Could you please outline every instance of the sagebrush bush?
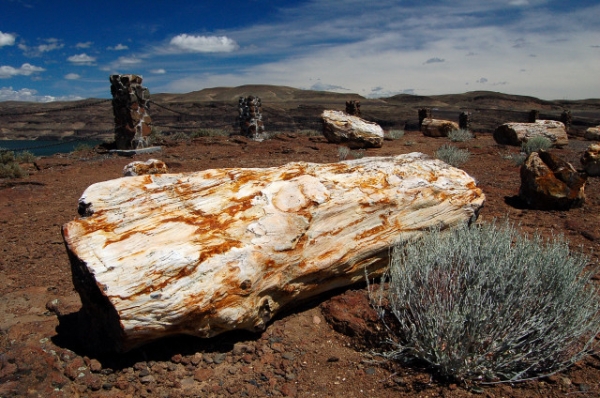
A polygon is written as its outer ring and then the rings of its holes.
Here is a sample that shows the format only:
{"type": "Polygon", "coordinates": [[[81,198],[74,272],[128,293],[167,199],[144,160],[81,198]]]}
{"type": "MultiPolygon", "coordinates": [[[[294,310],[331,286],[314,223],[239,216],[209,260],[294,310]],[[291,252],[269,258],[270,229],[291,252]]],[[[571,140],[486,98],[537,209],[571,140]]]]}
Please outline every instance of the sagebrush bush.
{"type": "Polygon", "coordinates": [[[347,158],[350,153],[350,149],[347,147],[343,146],[339,146],[338,149],[338,157],[340,161],[347,159],[347,158]]]}
{"type": "Polygon", "coordinates": [[[191,133],[191,138],[204,137],[226,136],[230,136],[229,132],[223,129],[205,128],[201,128],[191,133]]]}
{"type": "Polygon", "coordinates": [[[433,154],[437,158],[452,166],[457,167],[469,160],[470,154],[468,150],[455,147],[451,145],[443,145],[433,154]]]}
{"type": "Polygon", "coordinates": [[[542,136],[535,136],[527,141],[522,143],[521,150],[528,155],[533,152],[538,152],[541,150],[547,150],[551,148],[553,144],[549,138],[542,136]]]}
{"type": "Polygon", "coordinates": [[[396,140],[401,138],[405,135],[405,131],[403,130],[390,130],[388,133],[388,137],[393,140],[396,140]]]}
{"type": "Polygon", "coordinates": [[[21,168],[18,163],[19,159],[15,156],[14,152],[0,148],[0,178],[21,178],[27,176],[27,172],[21,168]]]}
{"type": "Polygon", "coordinates": [[[470,140],[474,138],[473,134],[468,130],[466,129],[459,129],[457,130],[453,130],[448,133],[448,138],[453,142],[465,142],[470,140]]]}
{"type": "Polygon", "coordinates": [[[422,239],[393,249],[387,276],[388,288],[370,292],[381,317],[387,309],[394,315],[394,322],[388,326],[395,337],[392,351],[385,355],[402,360],[418,359],[426,362],[442,376],[459,380],[514,381],[551,374],[565,368],[589,354],[596,348],[595,337],[600,330],[600,305],[597,288],[591,283],[592,273],[583,271],[589,260],[582,255],[570,252],[568,245],[561,237],[547,242],[537,235],[531,237],[520,235],[514,227],[507,224],[500,227],[493,224],[460,228],[445,232],[437,230],[426,233],[422,239]]]}

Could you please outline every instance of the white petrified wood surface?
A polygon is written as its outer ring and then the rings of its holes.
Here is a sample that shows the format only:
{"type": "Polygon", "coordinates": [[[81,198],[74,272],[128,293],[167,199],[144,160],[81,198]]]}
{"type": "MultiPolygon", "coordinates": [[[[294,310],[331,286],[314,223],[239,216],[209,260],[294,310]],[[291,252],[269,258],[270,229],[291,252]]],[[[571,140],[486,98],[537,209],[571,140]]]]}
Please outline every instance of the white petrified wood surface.
{"type": "Polygon", "coordinates": [[[511,145],[520,145],[534,137],[540,136],[548,138],[555,147],[562,147],[568,145],[568,137],[565,126],[562,122],[551,120],[538,120],[533,123],[506,123],[497,127],[494,133],[494,138],[497,143],[511,145]]]}
{"type": "Polygon", "coordinates": [[[75,282],[85,308],[96,310],[101,307],[88,300],[105,301],[114,308],[117,320],[105,316],[107,333],[112,333],[117,350],[126,350],[162,336],[178,333],[207,337],[232,329],[261,330],[279,309],[325,291],[354,283],[364,278],[365,272],[380,273],[385,267],[388,250],[393,244],[416,238],[432,226],[448,227],[475,220],[485,198],[473,179],[463,171],[419,153],[385,158],[366,158],[330,164],[294,163],[267,169],[217,169],[191,173],[150,175],[122,178],[94,184],[84,192],[79,204],[80,217],[64,225],[63,235],[71,258],[75,282]]]}
{"type": "Polygon", "coordinates": [[[323,134],[329,142],[345,144],[352,148],[358,148],[381,147],[384,139],[384,130],[376,123],[367,121],[357,116],[350,115],[342,111],[330,110],[324,110],[321,116],[323,121],[323,134]]]}

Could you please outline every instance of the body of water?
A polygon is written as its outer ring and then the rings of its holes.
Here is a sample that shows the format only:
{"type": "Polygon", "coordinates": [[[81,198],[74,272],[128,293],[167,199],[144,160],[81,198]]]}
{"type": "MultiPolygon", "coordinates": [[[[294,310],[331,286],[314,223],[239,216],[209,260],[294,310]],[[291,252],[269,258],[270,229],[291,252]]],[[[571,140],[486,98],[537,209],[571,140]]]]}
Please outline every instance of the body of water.
{"type": "Polygon", "coordinates": [[[59,153],[66,153],[73,152],[77,146],[86,145],[92,147],[104,142],[100,140],[79,140],[67,141],[29,140],[0,140],[0,148],[7,149],[16,152],[28,151],[32,153],[36,156],[50,156],[59,153]]]}

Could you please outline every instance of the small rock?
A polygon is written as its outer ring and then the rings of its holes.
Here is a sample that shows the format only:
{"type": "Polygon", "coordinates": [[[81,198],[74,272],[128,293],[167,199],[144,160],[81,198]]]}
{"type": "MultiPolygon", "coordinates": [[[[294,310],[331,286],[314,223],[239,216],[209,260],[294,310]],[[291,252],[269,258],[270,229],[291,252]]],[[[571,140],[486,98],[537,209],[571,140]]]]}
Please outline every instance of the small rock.
{"type": "Polygon", "coordinates": [[[139,377],[143,378],[144,377],[150,375],[150,373],[149,369],[146,368],[142,369],[139,373],[139,377]]]}
{"type": "Polygon", "coordinates": [[[297,395],[297,388],[294,384],[288,383],[284,383],[281,388],[281,392],[283,396],[290,397],[296,397],[297,395]]]}
{"type": "Polygon", "coordinates": [[[194,380],[200,382],[209,380],[214,375],[214,371],[211,369],[199,369],[194,372],[194,380]]]}
{"type": "Polygon", "coordinates": [[[375,375],[376,373],[376,369],[372,367],[370,367],[365,369],[365,374],[370,375],[375,375]]]}
{"type": "Polygon", "coordinates": [[[321,320],[319,316],[315,315],[312,320],[313,324],[318,325],[321,323],[321,320]]]}
{"type": "Polygon", "coordinates": [[[191,363],[196,366],[201,362],[203,357],[202,353],[196,353],[191,359],[191,363]]]}
{"type": "Polygon", "coordinates": [[[285,360],[293,361],[295,359],[295,355],[291,353],[286,352],[282,354],[282,358],[287,359],[285,360]]]}
{"type": "Polygon", "coordinates": [[[219,353],[214,356],[213,360],[215,364],[219,364],[223,363],[226,359],[226,354],[224,353],[219,353]]]}
{"type": "Polygon", "coordinates": [[[102,365],[101,364],[98,360],[94,359],[91,359],[89,365],[91,372],[95,373],[99,373],[102,369],[102,365]]]}
{"type": "Polygon", "coordinates": [[[204,362],[208,364],[210,364],[214,363],[214,361],[212,357],[208,354],[204,353],[202,357],[204,362]]]}
{"type": "Polygon", "coordinates": [[[330,363],[334,362],[338,362],[340,359],[338,357],[332,356],[327,359],[327,362],[331,362],[330,363]]]}
{"type": "Polygon", "coordinates": [[[181,363],[182,359],[182,355],[180,354],[176,354],[171,357],[171,361],[176,364],[181,363]]]}
{"type": "Polygon", "coordinates": [[[248,364],[252,363],[252,355],[250,354],[246,354],[242,356],[242,361],[248,364]]]}

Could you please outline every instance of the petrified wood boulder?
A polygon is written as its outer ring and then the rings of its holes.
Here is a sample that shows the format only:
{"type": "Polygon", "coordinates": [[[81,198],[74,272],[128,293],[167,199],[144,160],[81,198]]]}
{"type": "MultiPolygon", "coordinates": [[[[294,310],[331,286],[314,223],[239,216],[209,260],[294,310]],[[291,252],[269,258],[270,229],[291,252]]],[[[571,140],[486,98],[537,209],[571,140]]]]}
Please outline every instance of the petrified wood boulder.
{"type": "Polygon", "coordinates": [[[506,123],[497,127],[493,135],[494,139],[498,144],[519,146],[530,139],[537,136],[543,136],[549,139],[555,147],[562,147],[568,145],[568,136],[564,124],[558,121],[548,120],[538,120],[532,123],[506,123]]]}
{"type": "Polygon", "coordinates": [[[435,137],[447,137],[450,132],[454,130],[458,130],[460,126],[456,123],[451,121],[437,119],[427,118],[422,121],[420,129],[424,136],[435,137]]]}
{"type": "Polygon", "coordinates": [[[600,126],[596,127],[592,127],[588,128],[584,134],[584,138],[587,140],[594,141],[600,141],[600,126]]]}
{"type": "Polygon", "coordinates": [[[571,164],[546,151],[538,152],[533,152],[528,156],[520,170],[521,182],[519,196],[530,207],[535,209],[556,210],[566,210],[570,208],[581,206],[585,201],[584,189],[588,177],[577,172],[571,164]]]}
{"type": "Polygon", "coordinates": [[[163,161],[155,159],[150,159],[146,161],[135,161],[128,164],[124,167],[123,172],[123,176],[137,176],[151,174],[161,174],[168,173],[168,167],[163,161]]]}
{"type": "Polygon", "coordinates": [[[580,160],[586,173],[590,176],[600,176],[600,144],[591,144],[583,154],[580,160]]]}
{"type": "Polygon", "coordinates": [[[323,134],[329,142],[339,144],[344,144],[353,149],[366,148],[374,147],[378,148],[383,145],[384,135],[383,129],[376,123],[370,122],[356,116],[349,115],[345,112],[332,110],[325,110],[321,115],[323,122],[323,134]]]}
{"type": "Polygon", "coordinates": [[[292,163],[279,167],[260,169],[217,169],[191,173],[150,175],[123,178],[97,183],[86,189],[79,201],[79,217],[63,226],[63,235],[71,261],[74,284],[82,299],[82,328],[88,342],[107,338],[114,349],[123,351],[164,336],[181,333],[207,338],[232,329],[262,330],[273,316],[283,308],[328,290],[352,284],[364,278],[366,272],[376,276],[386,267],[388,250],[394,244],[417,238],[433,226],[450,227],[475,220],[485,198],[473,179],[463,171],[419,153],[385,158],[366,158],[330,164],[292,163]]]}

